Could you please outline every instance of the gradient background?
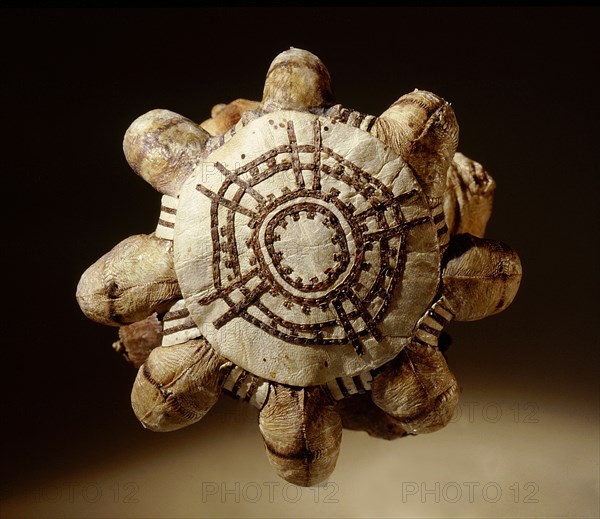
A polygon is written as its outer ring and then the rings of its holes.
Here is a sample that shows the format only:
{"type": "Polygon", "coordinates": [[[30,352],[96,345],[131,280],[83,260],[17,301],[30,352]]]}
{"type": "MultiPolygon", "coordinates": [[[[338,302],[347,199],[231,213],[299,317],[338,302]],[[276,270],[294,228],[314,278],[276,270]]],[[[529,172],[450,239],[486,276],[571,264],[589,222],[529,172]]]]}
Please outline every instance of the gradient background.
{"type": "Polygon", "coordinates": [[[2,486],[1,517],[503,517],[598,517],[599,428],[598,423],[598,164],[598,86],[591,83],[598,61],[598,8],[430,8],[356,9],[64,10],[3,10],[0,15],[2,118],[3,280],[2,486]],[[126,236],[153,231],[161,197],[129,169],[120,147],[125,129],[138,116],[153,108],[167,108],[200,122],[209,116],[211,105],[241,97],[259,99],[270,60],[289,46],[305,48],[320,56],[330,70],[338,102],[377,115],[400,96],[416,87],[432,91],[452,102],[461,128],[459,150],[484,164],[497,181],[495,210],[486,235],[510,243],[520,253],[525,273],[518,297],[506,312],[480,322],[452,324],[449,362],[463,390],[458,415],[446,429],[433,434],[386,443],[359,432],[345,432],[338,466],[326,487],[299,490],[274,476],[265,457],[254,410],[225,397],[202,422],[187,429],[162,435],[143,430],[130,410],[129,395],[135,372],[110,349],[117,330],[88,322],[75,303],[75,286],[84,269],[126,236]]]}

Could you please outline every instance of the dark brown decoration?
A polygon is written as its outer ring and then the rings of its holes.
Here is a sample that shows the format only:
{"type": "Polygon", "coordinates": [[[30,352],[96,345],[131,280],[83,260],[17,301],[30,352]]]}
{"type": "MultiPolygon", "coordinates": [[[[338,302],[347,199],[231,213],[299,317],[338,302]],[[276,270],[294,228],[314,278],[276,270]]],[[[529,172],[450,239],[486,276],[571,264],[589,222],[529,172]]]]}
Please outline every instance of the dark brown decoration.
{"type": "Polygon", "coordinates": [[[198,124],[167,110],[154,110],[133,121],[124,138],[124,152],[133,170],[163,194],[156,233],[129,237],[84,272],[77,290],[77,300],[88,318],[121,328],[115,347],[139,370],[132,394],[133,410],[144,426],[157,431],[175,430],[202,419],[223,391],[260,408],[259,423],[269,461],[280,476],[305,487],[325,481],[335,468],[344,426],[388,439],[435,431],[451,421],[458,399],[457,383],[438,345],[444,326],[452,320],[476,320],[503,310],[514,300],[522,276],[518,256],[508,245],[482,238],[492,207],[494,181],[480,165],[457,152],[458,126],[451,106],[433,93],[418,90],[403,96],[378,118],[335,104],[328,71],[316,55],[293,48],[276,57],[269,69],[261,103],[242,99],[214,107],[208,120],[198,124]]]}

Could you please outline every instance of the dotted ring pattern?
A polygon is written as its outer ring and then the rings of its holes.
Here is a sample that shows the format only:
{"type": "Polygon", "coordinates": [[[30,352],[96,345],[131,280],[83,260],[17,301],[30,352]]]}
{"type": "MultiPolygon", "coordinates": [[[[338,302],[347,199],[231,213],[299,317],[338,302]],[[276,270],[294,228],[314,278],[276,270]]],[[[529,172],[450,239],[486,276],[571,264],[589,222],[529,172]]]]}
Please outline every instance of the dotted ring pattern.
{"type": "MultiPolygon", "coordinates": [[[[330,288],[335,282],[346,270],[350,261],[347,240],[339,220],[333,212],[321,205],[308,202],[301,202],[280,211],[268,223],[265,234],[265,245],[272,261],[279,275],[289,284],[300,291],[309,293],[330,288]],[[286,249],[276,250],[276,242],[281,240],[281,235],[289,226],[289,216],[293,221],[303,223],[304,219],[314,221],[318,215],[322,216],[321,224],[323,228],[331,230],[330,243],[336,247],[336,251],[333,255],[331,266],[321,266],[323,276],[316,275],[307,279],[300,276],[293,280],[292,275],[294,268],[289,265],[285,264],[286,249]]],[[[322,246],[328,246],[325,241],[322,246]]],[[[257,255],[262,254],[259,249],[257,255]]],[[[293,236],[292,231],[287,232],[293,236]]]]}

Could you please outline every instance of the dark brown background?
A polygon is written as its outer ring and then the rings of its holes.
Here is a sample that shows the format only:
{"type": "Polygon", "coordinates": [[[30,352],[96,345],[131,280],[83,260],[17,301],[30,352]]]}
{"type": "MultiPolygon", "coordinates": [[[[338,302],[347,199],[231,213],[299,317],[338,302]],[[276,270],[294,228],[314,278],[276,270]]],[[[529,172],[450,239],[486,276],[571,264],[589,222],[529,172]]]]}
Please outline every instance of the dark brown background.
{"type": "MultiPolygon", "coordinates": [[[[581,410],[597,438],[598,366],[598,162],[598,85],[592,85],[598,58],[598,8],[427,8],[395,9],[229,8],[195,10],[55,9],[2,10],[0,17],[2,116],[3,277],[2,404],[2,497],[8,499],[65,471],[133,451],[143,457],[163,448],[166,437],[143,431],[129,407],[129,392],[135,373],[110,349],[117,330],[91,323],[79,312],[74,295],[77,282],[84,269],[119,241],[132,234],[152,232],[158,215],[159,195],[129,169],[121,150],[122,136],[132,120],[152,108],[167,108],[200,122],[209,116],[211,105],[241,97],[260,100],[264,76],[272,58],[291,45],[317,53],[330,69],[338,102],[377,115],[402,94],[417,87],[438,93],[453,104],[461,129],[459,150],[483,163],[498,183],[494,212],[487,235],[508,242],[519,251],[525,273],[518,297],[507,312],[480,322],[453,324],[450,362],[464,388],[483,388],[501,399],[505,391],[517,392],[540,407],[556,405],[571,417],[581,410]]],[[[565,449],[573,439],[566,435],[561,441],[565,449]]],[[[202,438],[201,427],[189,434],[202,438]]]]}

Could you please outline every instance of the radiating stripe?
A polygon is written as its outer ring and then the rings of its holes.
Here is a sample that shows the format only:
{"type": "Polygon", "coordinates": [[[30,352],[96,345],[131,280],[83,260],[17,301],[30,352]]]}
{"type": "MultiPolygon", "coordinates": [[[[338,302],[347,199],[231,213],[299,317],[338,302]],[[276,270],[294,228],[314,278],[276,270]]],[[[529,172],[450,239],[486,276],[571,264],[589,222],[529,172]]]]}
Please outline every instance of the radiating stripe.
{"type": "Polygon", "coordinates": [[[269,396],[271,384],[267,380],[260,379],[260,383],[251,397],[249,403],[261,410],[269,396]]]}
{"type": "Polygon", "coordinates": [[[223,288],[218,289],[211,292],[202,298],[198,299],[197,303],[204,306],[209,304],[220,298],[223,298],[227,296],[232,292],[242,287],[252,279],[259,274],[259,268],[255,268],[245,273],[240,279],[223,288]]]}
{"type": "Polygon", "coordinates": [[[223,384],[223,388],[227,390],[231,392],[238,379],[244,370],[238,366],[234,366],[229,373],[226,379],[223,384]]]}
{"type": "MultiPolygon", "coordinates": [[[[446,224],[445,217],[443,209],[443,205],[440,200],[432,209],[433,221],[436,227],[436,232],[440,246],[445,247],[449,242],[449,232],[448,228],[446,224]]],[[[434,200],[430,200],[431,203],[434,200]]]]}
{"type": "Polygon", "coordinates": [[[430,221],[429,217],[421,217],[410,221],[404,222],[398,225],[384,229],[365,233],[363,236],[364,241],[368,242],[385,239],[388,239],[401,234],[407,229],[426,223],[430,221]]]}
{"type": "Polygon", "coordinates": [[[364,118],[364,115],[359,112],[355,111],[352,111],[349,115],[348,117],[347,124],[354,127],[359,127],[362,122],[364,118]]]}
{"type": "Polygon", "coordinates": [[[164,221],[166,222],[175,223],[176,219],[176,212],[174,209],[166,208],[170,210],[169,211],[165,211],[163,207],[161,207],[161,213],[159,217],[159,219],[164,221]]]}
{"type": "Polygon", "coordinates": [[[182,344],[191,340],[200,338],[202,335],[197,327],[190,327],[192,328],[185,329],[169,335],[164,335],[162,341],[161,346],[171,346],[175,345],[182,344]]]}
{"type": "Polygon", "coordinates": [[[355,293],[353,288],[348,288],[345,292],[356,309],[356,310],[365,323],[367,328],[370,332],[375,340],[379,342],[383,339],[380,331],[377,328],[370,313],[359,296],[355,293]]]}
{"type": "Polygon", "coordinates": [[[427,317],[427,321],[430,325],[432,321],[437,322],[441,329],[442,328],[449,322],[449,319],[447,319],[439,313],[433,310],[433,308],[428,312],[427,317]]]}
{"type": "Polygon", "coordinates": [[[170,209],[174,212],[176,212],[178,205],[179,201],[177,197],[173,197],[166,194],[162,196],[161,201],[161,206],[166,208],[170,210],[166,212],[171,212],[170,209]]]}
{"type": "Polygon", "coordinates": [[[370,131],[376,119],[376,117],[371,115],[366,115],[359,127],[361,129],[368,132],[370,131]]]}
{"type": "Polygon", "coordinates": [[[172,309],[168,311],[165,315],[163,319],[163,322],[165,322],[177,319],[183,318],[189,316],[189,312],[186,308],[178,309],[174,310],[172,307],[172,309]]]}
{"type": "Polygon", "coordinates": [[[373,379],[373,375],[372,375],[371,371],[363,371],[359,375],[365,390],[368,391],[372,388],[370,383],[373,379]]]}
{"type": "Polygon", "coordinates": [[[452,320],[454,317],[453,313],[448,309],[446,300],[443,296],[432,306],[432,310],[439,315],[448,321],[452,320]]]}
{"type": "Polygon", "coordinates": [[[423,318],[422,324],[435,330],[439,333],[443,328],[447,321],[443,321],[441,322],[429,314],[426,314],[423,318]]]}
{"type": "Polygon", "coordinates": [[[374,377],[370,370],[367,370],[353,376],[339,377],[326,383],[325,385],[334,400],[340,400],[346,397],[356,394],[361,394],[372,389],[370,383],[374,377]]]}
{"type": "Polygon", "coordinates": [[[244,312],[247,308],[253,304],[255,300],[259,299],[264,293],[270,289],[271,285],[267,282],[263,280],[258,286],[249,293],[247,295],[243,300],[237,303],[229,310],[215,321],[214,320],[213,324],[217,330],[222,327],[234,318],[238,317],[240,313],[244,312]]]}
{"type": "Polygon", "coordinates": [[[433,347],[437,348],[439,337],[442,332],[443,328],[454,316],[446,306],[447,304],[446,299],[442,296],[432,305],[418,322],[413,341],[426,347],[433,347]]]}
{"type": "Polygon", "coordinates": [[[333,380],[326,383],[326,387],[334,400],[340,400],[344,398],[344,396],[340,390],[337,380],[333,380]]]}
{"type": "Polygon", "coordinates": [[[164,194],[161,200],[161,210],[157,226],[155,232],[156,237],[169,240],[173,240],[173,230],[175,225],[177,209],[178,199],[164,194]]]}
{"type": "Polygon", "coordinates": [[[174,228],[175,224],[174,222],[170,222],[160,218],[158,221],[158,226],[166,227],[172,229],[174,228]]]}
{"type": "MultiPolygon", "coordinates": [[[[240,393],[240,389],[242,385],[246,378],[249,374],[247,371],[242,369],[240,375],[238,376],[231,389],[231,392],[236,396],[241,397],[240,393]]],[[[245,392],[241,393],[245,395],[245,392]]]]}
{"type": "Polygon", "coordinates": [[[173,321],[179,323],[179,324],[172,325],[168,327],[166,325],[163,329],[163,336],[169,335],[180,331],[187,330],[193,328],[197,328],[194,322],[190,319],[186,319],[182,320],[173,321]]]}
{"type": "Polygon", "coordinates": [[[170,346],[183,343],[189,340],[201,337],[201,333],[195,323],[191,318],[185,305],[185,301],[182,299],[177,301],[163,317],[163,333],[162,346],[170,346]]]}
{"type": "Polygon", "coordinates": [[[222,205],[228,209],[238,212],[247,216],[252,219],[255,219],[258,215],[253,211],[230,200],[224,197],[221,197],[216,193],[207,188],[201,184],[196,185],[196,189],[216,203],[222,205]]]}
{"type": "Polygon", "coordinates": [[[437,340],[438,342],[437,336],[429,334],[430,333],[425,332],[422,328],[418,328],[416,332],[415,337],[428,344],[437,347],[437,340]]]}
{"type": "Polygon", "coordinates": [[[239,175],[229,170],[219,162],[215,162],[215,166],[223,176],[230,180],[242,188],[244,193],[245,191],[254,198],[258,202],[261,204],[265,204],[266,202],[265,198],[259,193],[249,184],[240,178],[239,175]]]}
{"type": "Polygon", "coordinates": [[[291,148],[292,169],[295,175],[296,184],[299,190],[305,187],[305,184],[302,172],[302,168],[300,163],[298,145],[294,129],[293,121],[289,120],[287,126],[287,132],[289,141],[291,148]]]}
{"type": "Polygon", "coordinates": [[[357,393],[361,394],[365,392],[365,388],[363,386],[362,381],[359,376],[356,375],[352,377],[352,381],[356,390],[357,393]]]}
{"type": "Polygon", "coordinates": [[[373,206],[359,213],[354,215],[354,219],[355,218],[363,220],[370,216],[387,211],[393,206],[403,204],[407,202],[417,196],[419,192],[415,188],[407,192],[402,193],[394,197],[392,200],[385,204],[382,202],[377,206],[373,206]]]}
{"type": "Polygon", "coordinates": [[[364,348],[345,311],[342,302],[334,298],[331,303],[339,318],[339,320],[346,334],[346,338],[352,345],[358,355],[362,355],[364,352],[364,348]]]}
{"type": "Polygon", "coordinates": [[[433,328],[427,325],[423,320],[420,325],[420,329],[427,333],[436,337],[439,337],[440,332],[441,334],[441,329],[433,328]]]}
{"type": "Polygon", "coordinates": [[[342,377],[338,377],[337,380],[341,387],[346,389],[342,392],[347,396],[351,396],[349,395],[357,394],[357,389],[353,380],[351,377],[344,376],[342,377]]]}
{"type": "Polygon", "coordinates": [[[337,385],[343,397],[347,397],[350,396],[350,392],[349,392],[345,382],[342,377],[337,377],[336,380],[337,385]]]}
{"type": "Polygon", "coordinates": [[[177,209],[169,207],[162,205],[161,206],[161,212],[163,212],[167,214],[168,215],[175,215],[177,211],[175,210],[177,209]]]}
{"type": "Polygon", "coordinates": [[[319,119],[316,119],[313,124],[313,143],[314,147],[313,160],[314,165],[313,174],[313,184],[312,189],[316,190],[320,190],[321,186],[320,172],[322,140],[321,127],[319,119]]]}
{"type": "Polygon", "coordinates": [[[255,376],[238,366],[234,365],[223,384],[223,388],[232,393],[235,398],[246,401],[260,409],[264,404],[268,396],[270,383],[262,378],[255,376]]]}

